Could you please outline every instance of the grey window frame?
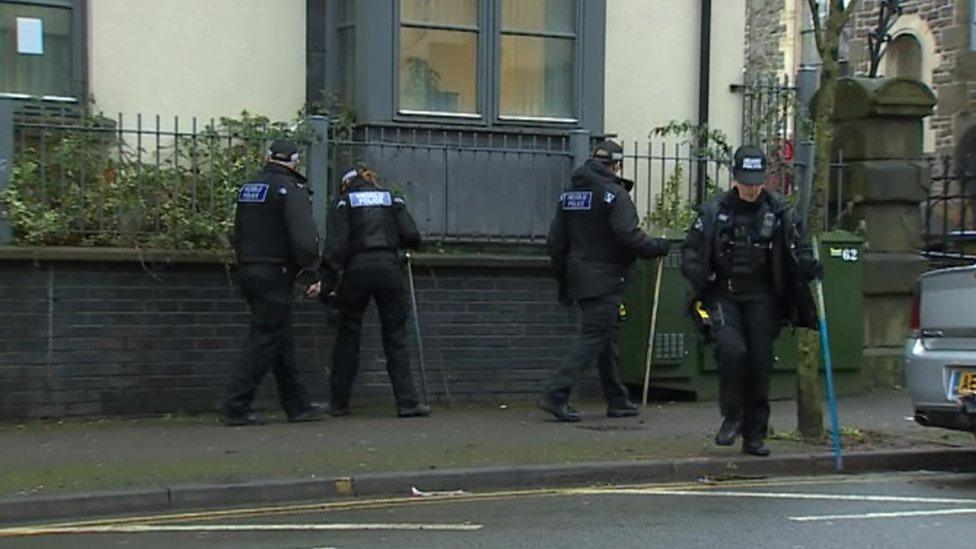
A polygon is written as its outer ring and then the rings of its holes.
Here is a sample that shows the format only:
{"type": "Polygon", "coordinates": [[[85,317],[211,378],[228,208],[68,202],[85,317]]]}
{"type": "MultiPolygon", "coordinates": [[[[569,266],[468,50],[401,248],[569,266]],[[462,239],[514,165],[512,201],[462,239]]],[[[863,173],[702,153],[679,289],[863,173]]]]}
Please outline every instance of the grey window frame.
{"type": "MultiPolygon", "coordinates": [[[[3,3],[66,9],[71,10],[72,40],[72,71],[71,78],[74,97],[44,95],[39,98],[46,101],[69,102],[83,103],[87,98],[88,91],[87,66],[88,68],[87,33],[88,0],[3,0],[3,3]]],[[[0,90],[0,99],[18,99],[27,100],[36,98],[36,96],[28,96],[24,94],[10,93],[0,90]]]]}
{"type": "MultiPolygon", "coordinates": [[[[400,17],[399,0],[356,0],[357,8],[355,27],[356,61],[354,101],[358,120],[363,123],[395,123],[511,130],[522,128],[562,130],[582,127],[595,134],[604,132],[606,0],[576,0],[575,122],[549,120],[542,118],[503,120],[498,117],[498,93],[499,67],[493,66],[500,50],[500,15],[501,3],[496,0],[479,1],[478,90],[478,117],[401,114],[399,110],[399,75],[400,17]]],[[[326,50],[330,50],[328,66],[316,82],[323,82],[330,91],[338,92],[336,34],[338,28],[336,2],[324,0],[331,20],[325,33],[326,50]]]]}
{"type": "Polygon", "coordinates": [[[502,27],[502,1],[493,0],[496,10],[492,19],[494,47],[493,80],[493,115],[498,125],[522,125],[573,126],[578,125],[581,119],[581,81],[584,77],[582,67],[584,51],[582,37],[585,0],[576,0],[573,29],[573,33],[565,33],[546,31],[504,31],[502,27]],[[570,38],[574,40],[574,85],[572,102],[573,106],[573,116],[569,118],[537,116],[522,116],[502,115],[500,111],[501,87],[501,49],[502,37],[506,35],[547,38],[570,38]]]}
{"type": "Polygon", "coordinates": [[[488,100],[484,85],[487,77],[488,53],[485,24],[488,6],[494,4],[493,0],[478,0],[476,62],[476,113],[459,113],[424,111],[402,109],[400,105],[400,68],[399,64],[401,43],[400,32],[403,27],[414,28],[424,28],[438,30],[472,32],[472,28],[464,25],[439,24],[431,23],[421,25],[401,22],[401,1],[393,0],[393,15],[392,52],[393,64],[391,68],[392,78],[393,103],[392,108],[394,120],[408,122],[440,122],[449,121],[453,124],[459,124],[483,126],[488,118],[486,114],[488,100]]]}

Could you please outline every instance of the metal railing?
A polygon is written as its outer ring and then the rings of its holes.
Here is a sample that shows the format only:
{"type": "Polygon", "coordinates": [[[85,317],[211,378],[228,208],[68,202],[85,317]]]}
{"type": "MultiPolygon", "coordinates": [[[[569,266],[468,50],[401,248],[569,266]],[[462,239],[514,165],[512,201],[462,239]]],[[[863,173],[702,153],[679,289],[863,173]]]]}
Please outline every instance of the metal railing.
{"type": "Polygon", "coordinates": [[[940,160],[928,159],[932,172],[930,192],[922,206],[923,238],[923,255],[937,261],[954,262],[962,261],[967,262],[976,261],[976,172],[971,165],[956,166],[951,158],[946,157],[940,160]]]}
{"type": "Polygon", "coordinates": [[[7,217],[19,243],[46,245],[87,245],[200,249],[228,248],[236,190],[242,181],[259,169],[269,140],[284,133],[284,128],[254,117],[231,120],[164,119],[160,117],[79,116],[76,111],[66,111],[64,115],[16,116],[13,122],[13,169],[3,197],[7,217]]]}
{"type": "Polygon", "coordinates": [[[359,160],[377,172],[386,186],[403,195],[426,240],[436,243],[493,243],[538,244],[544,243],[560,192],[568,183],[575,162],[567,132],[526,134],[514,132],[481,130],[456,130],[408,125],[372,125],[345,132],[332,132],[329,142],[330,196],[335,194],[338,177],[359,160]]]}
{"type": "Polygon", "coordinates": [[[631,194],[645,224],[648,228],[657,229],[686,230],[695,219],[698,206],[696,202],[696,189],[699,171],[703,169],[706,188],[705,200],[712,194],[726,190],[731,187],[730,159],[697,154],[697,149],[689,142],[649,141],[626,143],[621,176],[634,181],[634,187],[631,194]]]}

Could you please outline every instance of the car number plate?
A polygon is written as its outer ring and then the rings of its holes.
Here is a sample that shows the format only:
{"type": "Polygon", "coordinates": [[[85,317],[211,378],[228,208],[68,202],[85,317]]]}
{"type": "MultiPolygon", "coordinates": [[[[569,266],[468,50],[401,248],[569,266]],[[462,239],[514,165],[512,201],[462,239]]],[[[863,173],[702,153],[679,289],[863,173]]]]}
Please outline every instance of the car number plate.
{"type": "Polygon", "coordinates": [[[965,372],[957,371],[953,373],[952,380],[953,380],[952,387],[956,395],[962,396],[972,394],[976,394],[976,372],[965,372]]]}

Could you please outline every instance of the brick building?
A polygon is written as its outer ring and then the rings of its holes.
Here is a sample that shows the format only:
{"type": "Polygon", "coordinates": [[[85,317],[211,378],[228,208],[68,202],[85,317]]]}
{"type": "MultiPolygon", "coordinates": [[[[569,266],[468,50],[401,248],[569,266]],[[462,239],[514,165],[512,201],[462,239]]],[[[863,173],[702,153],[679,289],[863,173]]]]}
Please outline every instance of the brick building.
{"type": "MultiPolygon", "coordinates": [[[[975,12],[973,0],[902,0],[903,13],[890,32],[893,37],[880,68],[881,76],[905,76],[919,79],[930,86],[938,98],[937,111],[926,121],[925,152],[960,159],[973,154],[976,149],[976,115],[973,107],[976,102],[976,44],[973,34],[975,12]]],[[[794,74],[799,66],[803,17],[807,16],[806,0],[752,0],[747,3],[747,33],[745,54],[749,71],[794,74]]],[[[850,31],[850,40],[846,48],[850,69],[856,73],[866,73],[869,65],[867,45],[868,34],[877,24],[879,0],[862,0],[850,31]]]]}

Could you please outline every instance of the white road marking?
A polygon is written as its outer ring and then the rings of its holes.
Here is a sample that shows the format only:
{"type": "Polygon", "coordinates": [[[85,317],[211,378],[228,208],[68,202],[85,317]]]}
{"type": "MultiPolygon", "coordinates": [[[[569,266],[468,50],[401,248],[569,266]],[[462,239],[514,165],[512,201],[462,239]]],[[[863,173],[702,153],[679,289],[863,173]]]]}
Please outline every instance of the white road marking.
{"type": "Polygon", "coordinates": [[[212,532],[272,532],[295,531],[446,531],[455,532],[474,531],[482,529],[484,525],[476,524],[368,523],[329,523],[325,524],[240,524],[188,525],[158,525],[136,524],[36,527],[10,528],[2,530],[5,536],[24,536],[78,534],[126,534],[159,533],[212,532]]]}
{"type": "Polygon", "coordinates": [[[842,520],[856,520],[879,519],[906,518],[915,517],[938,516],[976,514],[976,508],[961,508],[957,509],[948,509],[898,512],[882,512],[844,515],[821,515],[789,517],[789,520],[799,522],[835,521],[842,520]]]}
{"type": "Polygon", "coordinates": [[[920,503],[943,504],[976,504],[976,499],[938,498],[872,495],[825,494],[805,493],[773,492],[757,492],[706,490],[672,490],[651,488],[645,489],[626,489],[601,488],[573,490],[573,493],[583,495],[645,495],[735,498],[780,499],[834,501],[874,502],[889,503],[920,503]]]}

